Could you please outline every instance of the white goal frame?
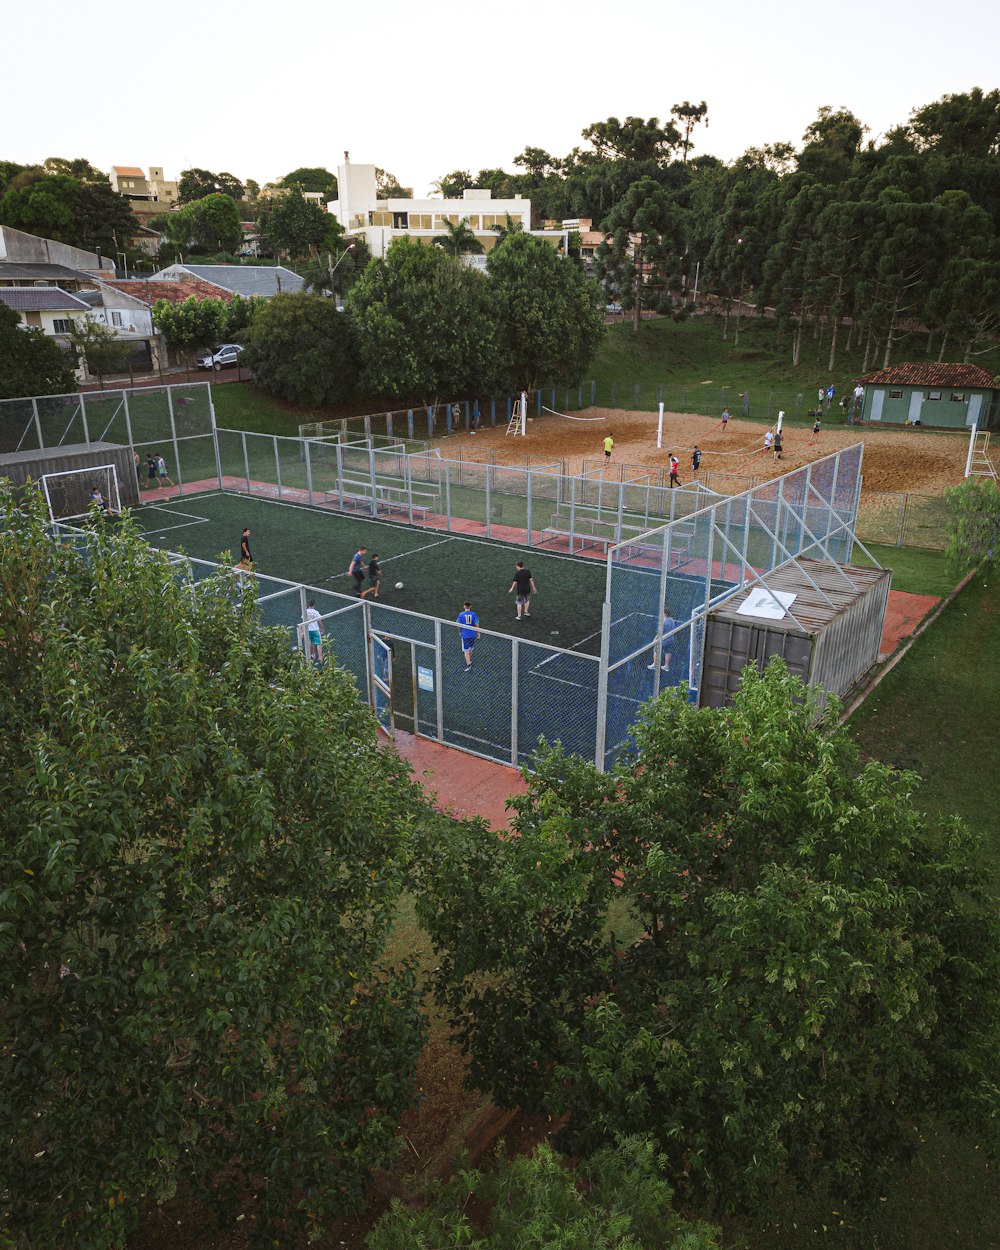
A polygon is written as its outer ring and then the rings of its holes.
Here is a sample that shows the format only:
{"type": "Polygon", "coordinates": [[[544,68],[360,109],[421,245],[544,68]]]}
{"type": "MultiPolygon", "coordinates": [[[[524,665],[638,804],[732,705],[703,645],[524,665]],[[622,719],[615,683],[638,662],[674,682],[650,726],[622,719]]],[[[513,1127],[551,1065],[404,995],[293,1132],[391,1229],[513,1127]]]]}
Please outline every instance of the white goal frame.
{"type": "Polygon", "coordinates": [[[95,484],[99,487],[104,498],[105,510],[109,515],[120,515],[122,510],[118,482],[118,466],[111,463],[76,469],[43,474],[40,483],[46,502],[50,522],[66,522],[85,518],[90,515],[90,494],[95,484]],[[71,498],[66,495],[67,482],[60,482],[60,479],[71,479],[80,485],[71,498]],[[56,514],[60,490],[68,505],[65,511],[56,514]],[[56,506],[52,501],[56,494],[56,506]]]}

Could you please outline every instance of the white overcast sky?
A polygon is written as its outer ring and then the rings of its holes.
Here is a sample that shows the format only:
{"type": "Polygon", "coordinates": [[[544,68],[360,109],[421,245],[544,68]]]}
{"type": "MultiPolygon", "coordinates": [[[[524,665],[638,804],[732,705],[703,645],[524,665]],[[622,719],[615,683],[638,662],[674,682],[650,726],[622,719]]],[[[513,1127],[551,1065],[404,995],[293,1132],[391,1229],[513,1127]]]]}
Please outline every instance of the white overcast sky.
{"type": "Polygon", "coordinates": [[[3,104],[0,108],[0,158],[30,163],[52,156],[85,157],[104,171],[115,165],[162,165],[168,178],[193,165],[266,183],[302,165],[336,169],[348,149],[354,162],[381,165],[423,196],[437,177],[456,169],[507,168],[527,144],[561,157],[579,143],[584,126],[611,116],[667,117],[673,103],[708,101],[710,126],[696,131],[696,151],[732,160],[748,147],[786,140],[797,143],[820,106],[849,107],[877,135],[908,118],[911,108],[975,86],[997,86],[1000,13],[998,0],[831,0],[810,4],[795,0],[641,0],[555,4],[532,0],[376,0],[349,5],[337,0],[174,0],[123,6],[106,0],[48,0],[40,6],[9,5],[3,19],[3,104]]]}

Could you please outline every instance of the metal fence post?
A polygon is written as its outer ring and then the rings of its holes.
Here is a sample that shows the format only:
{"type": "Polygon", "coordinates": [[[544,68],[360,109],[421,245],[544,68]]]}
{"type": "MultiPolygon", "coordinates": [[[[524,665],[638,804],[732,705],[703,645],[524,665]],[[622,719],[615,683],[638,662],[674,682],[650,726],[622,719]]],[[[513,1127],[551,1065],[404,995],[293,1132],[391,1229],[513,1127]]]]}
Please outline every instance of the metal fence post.
{"type": "Polygon", "coordinates": [[[282,499],[282,489],[280,467],[280,460],[277,436],[272,436],[274,458],[275,464],[275,476],[278,498],[282,499]]]}
{"type": "Polygon", "coordinates": [[[414,441],[414,414],[412,409],[408,409],[407,416],[407,436],[410,441],[414,441]]]}
{"type": "Polygon", "coordinates": [[[533,495],[533,472],[529,469],[527,473],[526,506],[526,542],[528,546],[532,546],[532,517],[533,495]]]}
{"type": "Polygon", "coordinates": [[[512,644],[511,669],[511,765],[517,768],[518,760],[518,723],[519,701],[518,678],[519,660],[519,640],[515,638],[512,644]]]}
{"type": "Polygon", "coordinates": [[[590,383],[590,406],[596,406],[596,380],[592,380],[590,383]]]}
{"type": "Polygon", "coordinates": [[[241,431],[241,442],[244,462],[246,486],[248,495],[252,493],[248,452],[247,445],[247,435],[245,431],[241,431]]]}
{"type": "Polygon", "coordinates": [[[84,440],[86,444],[90,444],[90,438],[89,429],[86,412],[86,400],[85,393],[81,392],[80,397],[80,403],[82,422],[84,433],[84,440]]]}
{"type": "Polygon", "coordinates": [[[491,537],[492,486],[491,480],[492,476],[491,470],[488,467],[485,476],[485,533],[487,538],[491,537]]]}
{"type": "Polygon", "coordinates": [[[305,463],[308,500],[311,506],[314,501],[313,485],[311,467],[311,446],[309,442],[305,440],[304,445],[304,455],[305,463]]]}
{"type": "MultiPolygon", "coordinates": [[[[177,472],[177,480],[178,494],[182,494],[183,484],[183,478],[180,461],[178,438],[177,438],[175,417],[170,386],[167,390],[168,406],[168,412],[174,456],[174,462],[177,472]]],[[[128,429],[128,412],[126,399],[126,420],[128,429]]],[[[123,400],[126,393],[123,391],[123,400]]]]}
{"type": "Polygon", "coordinates": [[[440,619],[436,619],[434,625],[434,640],[436,681],[435,688],[436,710],[436,737],[439,742],[444,742],[443,704],[443,683],[442,644],[441,623],[440,619]]]}
{"type": "Polygon", "coordinates": [[[610,635],[611,607],[610,601],[606,599],[602,606],[601,650],[598,674],[596,721],[595,766],[602,774],[605,770],[608,688],[608,674],[610,635]]]}
{"type": "Polygon", "coordinates": [[[32,397],[31,401],[34,421],[38,442],[38,447],[41,451],[45,447],[38,408],[37,397],[32,397]]]}
{"type": "Polygon", "coordinates": [[[445,487],[446,529],[447,532],[451,532],[452,528],[451,502],[450,491],[450,470],[446,461],[444,465],[445,487]]]}

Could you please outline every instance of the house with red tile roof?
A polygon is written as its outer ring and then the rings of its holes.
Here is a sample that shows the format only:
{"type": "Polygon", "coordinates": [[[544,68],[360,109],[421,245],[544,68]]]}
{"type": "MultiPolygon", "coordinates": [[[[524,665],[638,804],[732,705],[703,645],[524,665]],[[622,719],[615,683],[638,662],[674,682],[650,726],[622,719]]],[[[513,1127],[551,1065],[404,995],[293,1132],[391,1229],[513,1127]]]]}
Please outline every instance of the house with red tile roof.
{"type": "Polygon", "coordinates": [[[995,428],[1000,414],[1000,378],[979,366],[968,363],[903,363],[866,374],[860,380],[864,393],[862,416],[866,421],[944,428],[995,428]]]}

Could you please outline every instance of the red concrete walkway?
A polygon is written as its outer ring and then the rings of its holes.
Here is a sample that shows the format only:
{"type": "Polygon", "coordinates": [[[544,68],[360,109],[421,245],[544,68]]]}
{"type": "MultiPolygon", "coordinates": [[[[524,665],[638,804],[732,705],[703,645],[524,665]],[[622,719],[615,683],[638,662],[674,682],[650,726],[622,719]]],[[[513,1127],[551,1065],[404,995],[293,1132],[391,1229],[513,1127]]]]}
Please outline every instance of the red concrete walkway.
{"type": "Polygon", "coordinates": [[[890,590],[880,647],[880,660],[892,654],[902,640],[910,636],[925,617],[940,601],[940,597],[890,590]]]}
{"type": "Polygon", "coordinates": [[[444,745],[423,736],[415,736],[397,729],[395,735],[395,744],[399,753],[412,766],[415,777],[432,796],[438,809],[460,818],[482,817],[495,829],[510,828],[510,821],[505,806],[507,797],[513,793],[524,794],[527,788],[519,773],[514,769],[444,745]]]}

